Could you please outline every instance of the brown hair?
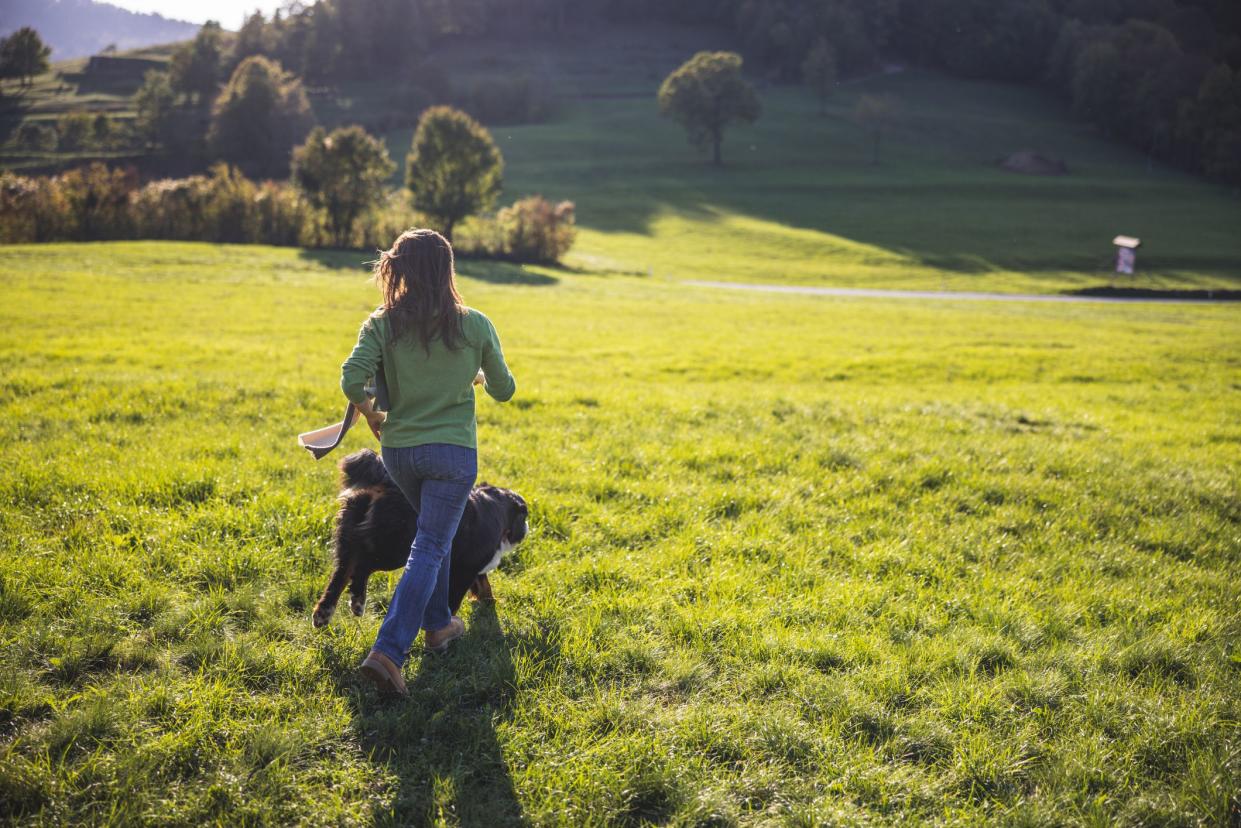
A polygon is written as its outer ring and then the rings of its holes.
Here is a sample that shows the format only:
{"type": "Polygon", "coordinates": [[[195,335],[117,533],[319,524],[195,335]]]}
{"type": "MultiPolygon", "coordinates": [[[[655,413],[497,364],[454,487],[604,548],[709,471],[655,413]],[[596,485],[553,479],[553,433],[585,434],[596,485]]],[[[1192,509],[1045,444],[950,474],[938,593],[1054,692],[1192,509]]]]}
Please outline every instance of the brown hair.
{"type": "Polygon", "coordinates": [[[456,286],[454,258],[451,245],[445,237],[431,229],[412,229],[400,234],[389,250],[381,251],[379,259],[374,263],[374,279],[383,294],[383,306],[386,311],[394,341],[416,334],[429,356],[431,342],[438,338],[452,351],[463,346],[462,318],[466,309],[456,286]]]}

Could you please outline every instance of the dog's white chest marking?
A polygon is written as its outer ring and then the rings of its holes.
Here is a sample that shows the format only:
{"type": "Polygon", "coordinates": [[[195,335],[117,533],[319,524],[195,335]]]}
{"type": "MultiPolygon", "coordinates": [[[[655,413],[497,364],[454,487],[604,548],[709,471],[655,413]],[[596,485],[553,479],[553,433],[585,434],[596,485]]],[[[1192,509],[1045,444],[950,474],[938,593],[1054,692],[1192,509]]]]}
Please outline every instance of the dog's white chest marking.
{"type": "MultiPolygon", "coordinates": [[[[482,569],[479,574],[482,575],[490,572],[497,568],[500,563],[503,556],[508,554],[516,547],[510,542],[504,539],[501,543],[490,560],[482,569]]],[[[528,523],[526,531],[528,532],[528,523]]]]}
{"type": "Polygon", "coordinates": [[[511,543],[504,541],[497,549],[491,559],[482,569],[479,574],[486,574],[497,568],[501,561],[502,557],[510,552],[514,547],[511,543]]]}

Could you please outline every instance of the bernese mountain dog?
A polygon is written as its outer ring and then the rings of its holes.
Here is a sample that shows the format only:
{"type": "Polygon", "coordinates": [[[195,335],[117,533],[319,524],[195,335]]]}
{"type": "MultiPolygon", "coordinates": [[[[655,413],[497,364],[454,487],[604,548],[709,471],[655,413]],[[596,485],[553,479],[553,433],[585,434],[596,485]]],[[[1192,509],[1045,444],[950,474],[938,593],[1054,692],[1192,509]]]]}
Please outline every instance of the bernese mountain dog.
{"type": "MultiPolygon", "coordinates": [[[[380,457],[368,448],[344,457],[339,464],[341,475],[340,508],[336,518],[334,534],[334,570],[311,618],[316,629],[328,625],[346,583],[350,585],[352,613],[359,616],[364,612],[368,577],[375,571],[404,568],[416,530],[417,514],[387,472],[380,457]]],[[[455,615],[468,590],[479,600],[494,600],[487,574],[498,566],[502,557],[524,539],[528,531],[528,510],[525,501],[513,491],[483,483],[473,488],[452,544],[448,604],[455,615]]]]}

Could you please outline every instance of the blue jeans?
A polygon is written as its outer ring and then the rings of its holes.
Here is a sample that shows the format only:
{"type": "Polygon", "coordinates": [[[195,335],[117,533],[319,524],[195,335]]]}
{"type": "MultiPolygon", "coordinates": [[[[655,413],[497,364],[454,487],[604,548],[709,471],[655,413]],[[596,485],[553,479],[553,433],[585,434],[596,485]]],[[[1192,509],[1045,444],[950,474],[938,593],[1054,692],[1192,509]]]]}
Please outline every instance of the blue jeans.
{"type": "Polygon", "coordinates": [[[447,604],[452,542],[477,474],[477,453],[475,449],[449,444],[427,444],[408,448],[382,448],[382,457],[387,470],[418,515],[416,533],[404,571],[394,592],[374,647],[401,666],[420,628],[432,631],[448,626],[452,618],[447,604]]]}

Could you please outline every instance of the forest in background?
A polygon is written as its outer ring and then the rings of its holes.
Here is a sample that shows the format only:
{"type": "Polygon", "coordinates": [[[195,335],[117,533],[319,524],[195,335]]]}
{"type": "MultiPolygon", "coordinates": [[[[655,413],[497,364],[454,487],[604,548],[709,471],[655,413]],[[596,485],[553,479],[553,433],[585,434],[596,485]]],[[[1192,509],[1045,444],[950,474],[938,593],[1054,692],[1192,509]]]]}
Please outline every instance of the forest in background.
{"type": "Polygon", "coordinates": [[[960,76],[1047,85],[1072,102],[1074,109],[1110,137],[1131,144],[1155,158],[1235,184],[1241,181],[1241,4],[1225,0],[693,0],[674,4],[645,0],[324,0],[269,21],[253,16],[238,35],[235,59],[263,52],[310,81],[391,76],[395,68],[430,70],[420,65],[436,38],[526,32],[560,32],[573,26],[658,20],[729,27],[742,42],[747,57],[774,80],[800,81],[807,56],[822,42],[829,47],[842,74],[860,74],[876,68],[884,56],[894,56],[960,76]]]}
{"type": "MultiPolygon", "coordinates": [[[[207,128],[205,110],[238,64],[253,54],[268,57],[311,86],[375,80],[390,85],[389,119],[365,126],[377,132],[399,126],[401,111],[412,126],[422,108],[452,102],[486,123],[520,123],[549,118],[554,108],[546,81],[536,70],[471,86],[450,75],[433,58],[438,48],[472,39],[564,34],[618,22],[661,22],[722,27],[732,32],[746,57],[748,71],[779,83],[804,81],[809,57],[826,55],[835,76],[850,77],[872,71],[895,59],[961,76],[1051,87],[1105,135],[1138,148],[1149,157],[1232,184],[1241,183],[1241,4],[1225,0],[691,0],[675,4],[638,0],[323,0],[312,4],[293,4],[269,19],[256,12],[236,34],[210,25],[174,52],[171,68],[174,91],[183,105],[179,118],[167,113],[137,123],[147,149],[197,158],[195,169],[205,170],[214,160],[202,144],[207,128]]],[[[31,145],[46,145],[50,136],[27,133],[31,145]]],[[[173,109],[163,89],[152,91],[165,109],[173,109]]]]}

